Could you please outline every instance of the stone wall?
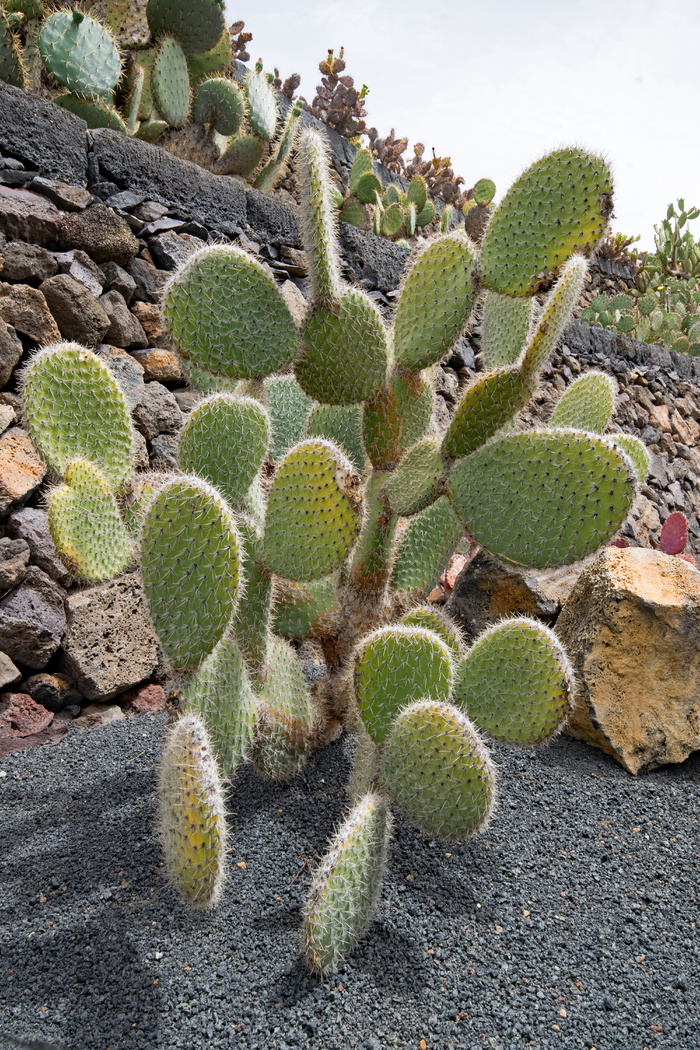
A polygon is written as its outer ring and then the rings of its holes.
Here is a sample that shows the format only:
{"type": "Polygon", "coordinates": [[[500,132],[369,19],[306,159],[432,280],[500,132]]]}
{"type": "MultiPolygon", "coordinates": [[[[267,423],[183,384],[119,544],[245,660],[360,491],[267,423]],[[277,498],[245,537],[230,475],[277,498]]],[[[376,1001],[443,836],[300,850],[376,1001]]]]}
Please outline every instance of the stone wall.
{"type": "MultiPolygon", "coordinates": [[[[230,178],[215,176],[152,145],[106,130],[88,132],[82,121],[56,106],[0,82],[0,568],[0,687],[13,689],[66,720],[95,702],[121,701],[108,717],[120,717],[125,708],[146,709],[159,699],[151,683],[164,680],[158,652],[145,610],[138,575],[132,572],[117,581],[87,589],[78,586],[58,560],[49,535],[43,501],[51,480],[21,425],[20,370],[34,349],[63,337],[93,347],[113,369],[125,391],[139,435],[136,467],[169,470],[175,466],[178,430],[199,396],[187,387],[161,326],[158,303],[167,275],[195,248],[212,241],[232,241],[255,253],[276,277],[293,311],[304,310],[307,271],[294,209],[285,197],[264,195],[230,178]]],[[[544,423],[559,392],[579,372],[595,366],[616,376],[620,389],[615,427],[639,434],[652,451],[652,471],[626,533],[632,543],[653,546],[666,513],[679,508],[688,515],[694,551],[700,550],[700,449],[700,361],[573,322],[568,329],[527,419],[544,423]]],[[[346,278],[368,290],[386,315],[390,314],[408,251],[354,227],[341,228],[346,278]]],[[[436,420],[444,427],[461,392],[478,370],[477,327],[436,372],[436,420]]],[[[330,134],[336,168],[346,172],[351,159],[349,144],[330,134]]],[[[37,713],[25,721],[40,743],[49,730],[37,713]]],[[[0,698],[0,749],[9,706],[27,704],[0,698]]]]}

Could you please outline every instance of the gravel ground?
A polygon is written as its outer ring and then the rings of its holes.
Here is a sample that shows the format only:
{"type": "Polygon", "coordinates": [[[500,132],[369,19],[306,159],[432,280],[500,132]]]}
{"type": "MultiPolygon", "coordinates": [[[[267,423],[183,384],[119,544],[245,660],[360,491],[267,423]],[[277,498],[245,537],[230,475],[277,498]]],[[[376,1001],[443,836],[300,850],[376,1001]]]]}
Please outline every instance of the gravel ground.
{"type": "Polygon", "coordinates": [[[309,874],[342,812],[349,751],[343,740],[315,756],[306,775],[287,787],[270,786],[246,767],[229,790],[232,854],[223,905],[208,915],[188,913],[166,885],[154,833],[154,766],[164,725],[163,716],[143,716],[95,730],[72,731],[62,743],[9,756],[0,762],[2,897],[0,956],[0,1045],[73,1050],[315,1048],[319,1050],[433,1050],[444,1047],[691,1050],[700,1038],[698,923],[700,753],[681,765],[634,779],[601,753],[563,737],[537,755],[495,748],[500,775],[500,805],[489,829],[471,844],[449,847],[424,839],[399,819],[380,910],[367,938],[339,973],[320,982],[308,976],[298,960],[299,908],[309,885],[309,874]]]}

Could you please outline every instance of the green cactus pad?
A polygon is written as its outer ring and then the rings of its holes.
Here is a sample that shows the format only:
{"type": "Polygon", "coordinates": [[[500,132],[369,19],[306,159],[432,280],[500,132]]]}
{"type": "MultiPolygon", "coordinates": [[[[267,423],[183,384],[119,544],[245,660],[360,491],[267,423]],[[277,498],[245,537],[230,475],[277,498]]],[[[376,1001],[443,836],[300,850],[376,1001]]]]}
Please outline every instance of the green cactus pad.
{"type": "Polygon", "coordinates": [[[71,460],[84,459],[94,463],[111,486],[119,486],[132,472],[133,432],[129,410],[120,387],[111,371],[95,353],[74,343],[61,343],[40,351],[33,357],[24,377],[23,394],[25,423],[34,443],[42,456],[57,472],[64,474],[71,460]]]}
{"type": "Polygon", "coordinates": [[[449,648],[438,635],[421,627],[391,626],[378,629],[363,639],[357,646],[354,665],[354,685],[356,701],[364,724],[375,743],[381,743],[387,736],[396,717],[405,706],[419,699],[447,701],[450,695],[453,679],[453,661],[449,648]]]}
{"type": "Polygon", "coordinates": [[[549,295],[541,315],[524,350],[521,367],[522,378],[531,388],[535,385],[540,371],[545,365],[556,347],[573,310],[581,295],[588,269],[587,261],[581,256],[573,256],[563,267],[559,279],[549,295]]]}
{"type": "Polygon", "coordinates": [[[417,212],[420,213],[425,207],[428,201],[427,188],[424,178],[419,175],[415,175],[411,180],[407,192],[407,203],[414,204],[417,212]]]}
{"type": "Polygon", "coordinates": [[[273,625],[276,634],[296,639],[324,636],[337,624],[338,603],[332,577],[308,583],[302,586],[286,580],[276,580],[274,591],[273,625]]]}
{"type": "Polygon", "coordinates": [[[158,782],[158,806],[166,872],[171,883],[190,904],[199,908],[209,908],[217,903],[221,895],[225,873],[226,839],[225,809],[221,782],[208,735],[202,722],[196,715],[188,715],[178,720],[169,731],[160,764],[158,782]]]}
{"type": "Polygon", "coordinates": [[[566,389],[557,402],[550,420],[550,428],[576,428],[596,433],[602,433],[610,421],[614,410],[616,387],[615,381],[605,373],[592,370],[580,376],[566,389]]]}
{"type": "Polygon", "coordinates": [[[366,469],[367,459],[362,439],[362,410],[360,405],[350,405],[344,406],[321,404],[314,407],[309,415],[306,428],[306,435],[310,437],[321,437],[334,443],[347,455],[356,470],[361,473],[366,469]]]}
{"type": "Polygon", "coordinates": [[[229,32],[225,29],[216,45],[211,49],[197,54],[187,53],[188,66],[190,74],[191,85],[196,86],[213,73],[226,72],[230,69],[232,64],[231,45],[231,38],[229,32]]]}
{"type": "Polygon", "coordinates": [[[483,360],[488,370],[504,366],[513,365],[519,360],[521,353],[527,342],[532,320],[533,299],[504,295],[488,290],[484,296],[480,350],[483,360]]]}
{"type": "Polygon", "coordinates": [[[224,136],[234,135],[238,130],[245,112],[245,101],[242,91],[234,81],[224,78],[212,78],[203,82],[198,89],[192,106],[192,120],[201,124],[212,125],[215,131],[224,136]]]}
{"type": "Polygon", "coordinates": [[[483,238],[480,260],[483,285],[490,290],[513,296],[531,296],[536,292],[539,282],[569,258],[574,252],[594,247],[603,235],[611,214],[613,185],[610,172],[603,159],[574,147],[555,151],[535,162],[511,187],[494,212],[483,238]]]}
{"type": "Polygon", "coordinates": [[[406,516],[412,515],[422,510],[436,499],[441,484],[445,482],[447,477],[447,465],[435,440],[427,438],[414,445],[406,454],[396,470],[386,484],[385,489],[392,509],[397,515],[406,516]]]}
{"type": "Polygon", "coordinates": [[[384,785],[391,799],[408,819],[426,834],[448,841],[465,841],[483,829],[490,818],[495,798],[495,772],[489,753],[469,719],[452,705],[428,700],[412,704],[397,717],[382,756],[381,772],[384,785]]]}
{"type": "Polygon", "coordinates": [[[274,139],[278,115],[278,110],[274,90],[263,72],[254,72],[247,77],[245,84],[245,91],[248,104],[247,120],[252,132],[265,142],[270,142],[274,139]]]}
{"type": "Polygon", "coordinates": [[[557,567],[577,561],[596,550],[614,536],[629,513],[635,494],[635,480],[630,471],[630,463],[603,439],[582,431],[561,431],[521,433],[494,439],[458,465],[451,476],[448,489],[471,537],[497,557],[536,568],[557,567]]]}
{"type": "Polygon", "coordinates": [[[234,510],[242,509],[246,494],[266,456],[270,438],[270,423],[266,412],[258,402],[251,398],[240,398],[230,394],[223,393],[213,395],[198,404],[190,415],[179,436],[179,463],[183,471],[202,477],[218,489],[234,510]]]}
{"type": "Polygon", "coordinates": [[[374,467],[379,470],[393,469],[407,451],[430,430],[434,401],[434,392],[430,383],[418,372],[396,370],[391,375],[386,385],[382,387],[378,395],[365,404],[363,419],[363,441],[369,457],[374,467]]]}
{"type": "Polygon", "coordinates": [[[216,163],[216,174],[237,175],[247,179],[253,173],[260,163],[265,152],[266,143],[255,135],[242,133],[235,136],[230,142],[227,148],[216,163]]]}
{"type": "Polygon", "coordinates": [[[146,14],[149,26],[154,36],[158,38],[166,34],[170,34],[177,38],[183,49],[189,54],[196,55],[214,48],[219,42],[226,28],[223,5],[217,0],[199,0],[195,3],[190,0],[148,0],[146,14]]]}
{"type": "Polygon", "coordinates": [[[633,466],[635,474],[640,485],[644,483],[648,477],[651,461],[650,454],[643,442],[635,435],[622,433],[615,433],[607,436],[607,441],[619,449],[628,456],[633,466]]]}
{"type": "Polygon", "coordinates": [[[262,529],[253,519],[240,515],[237,521],[244,551],[246,576],[245,597],[238,604],[231,626],[252,676],[258,681],[265,660],[269,636],[272,590],[272,577],[261,561],[262,529]]]}
{"type": "Polygon", "coordinates": [[[360,203],[366,205],[375,203],[377,194],[381,192],[381,183],[377,175],[372,171],[367,171],[360,175],[351,186],[355,186],[349,190],[357,199],[360,203]]]}
{"type": "Polygon", "coordinates": [[[394,329],[394,344],[397,361],[407,369],[418,370],[438,362],[451,348],[471,313],[475,291],[473,273],[475,260],[473,247],[467,238],[460,233],[443,235],[432,242],[416,258],[408,272],[401,290],[394,329]]]}
{"type": "Polygon", "coordinates": [[[367,794],[360,799],[331,840],[327,854],[315,872],[309,897],[304,907],[303,950],[304,960],[309,970],[320,978],[336,969],[361,938],[371,921],[382,888],[391,828],[391,816],[385,800],[379,795],[367,794]]]}
{"type": "Polygon", "coordinates": [[[295,145],[299,128],[300,118],[303,111],[303,104],[299,99],[289,110],[271,156],[257,175],[254,182],[254,187],[264,192],[271,192],[285,172],[288,160],[295,145]]]}
{"type": "Polygon", "coordinates": [[[391,576],[391,584],[397,590],[422,597],[428,594],[439,578],[464,533],[464,527],[447,498],[443,496],[411,519],[404,533],[397,552],[391,576]]]}
{"type": "Polygon", "coordinates": [[[404,224],[404,211],[400,203],[396,202],[389,205],[389,207],[381,214],[379,228],[381,236],[392,238],[398,236],[404,224]]]}
{"type": "Polygon", "coordinates": [[[434,605],[429,604],[416,607],[404,615],[399,622],[401,625],[421,628],[433,632],[446,644],[454,660],[459,660],[462,654],[462,638],[459,628],[441,609],[434,605]]]}
{"type": "Polygon", "coordinates": [[[251,759],[258,771],[274,780],[288,780],[300,773],[306,764],[310,751],[310,744],[316,723],[316,711],[309,695],[301,666],[294,650],[288,642],[278,638],[270,638],[267,665],[257,713],[251,759]]]}
{"type": "Polygon", "coordinates": [[[151,143],[156,143],[167,129],[170,126],[164,121],[158,119],[145,121],[140,125],[135,135],[138,138],[151,143]]]}
{"type": "Polygon", "coordinates": [[[76,578],[92,583],[112,579],[126,568],[132,553],[132,543],[120,516],[116,502],[104,478],[93,464],[83,460],[76,460],[69,465],[66,472],[66,484],[52,492],[49,499],[49,526],[56,549],[63,563],[76,578]]]}
{"type": "Polygon", "coordinates": [[[176,39],[172,37],[165,37],[158,46],[154,59],[151,77],[151,86],[155,103],[160,114],[171,127],[182,127],[188,120],[191,100],[188,68],[185,53],[176,39]]]}
{"type": "Polygon", "coordinates": [[[514,417],[528,400],[529,392],[521,377],[520,371],[515,367],[506,367],[476,377],[465,391],[459,402],[442,442],[442,451],[445,456],[455,458],[466,456],[480,447],[514,417]]]}
{"type": "Polygon", "coordinates": [[[298,332],[285,301],[274,280],[259,263],[240,249],[226,245],[205,247],[192,255],[170,281],[164,293],[163,315],[166,325],[181,354],[208,372],[234,378],[262,378],[289,365],[298,352],[298,332]]]}
{"type": "Polygon", "coordinates": [[[231,632],[227,631],[193,677],[184,683],[183,689],[188,711],[199,716],[207,728],[218,762],[225,776],[231,775],[252,746],[255,715],[258,702],[252,690],[243,656],[231,632]]]}
{"type": "Polygon", "coordinates": [[[355,197],[348,197],[341,205],[338,217],[340,222],[344,222],[357,227],[361,226],[364,221],[366,213],[365,206],[355,197]]]}
{"type": "Polygon", "coordinates": [[[538,621],[525,618],[505,620],[491,627],[482,634],[457,667],[453,700],[486,735],[506,743],[522,746],[535,746],[547,742],[561,729],[573,706],[575,685],[573,671],[564,649],[554,632],[538,621]]]}
{"type": "Polygon", "coordinates": [[[113,92],[121,75],[121,59],[112,35],[97,21],[79,11],[57,11],[43,21],[38,43],[41,57],[47,68],[60,84],[70,92],[81,97],[112,101],[113,92]]]}
{"type": "Polygon", "coordinates": [[[178,476],[166,482],[155,494],[144,514],[141,530],[141,553],[144,587],[152,619],[163,648],[174,666],[182,671],[195,670],[212,651],[222,635],[233,614],[240,584],[241,570],[240,540],[231,512],[215,489],[196,477],[178,476]]]}
{"type": "Polygon", "coordinates": [[[331,443],[318,439],[311,439],[299,444],[286,455],[276,473],[270,490],[263,549],[265,563],[270,571],[294,581],[304,582],[330,575],[346,558],[359,533],[361,514],[360,480],[348,459],[331,443]]]}
{"type": "Polygon", "coordinates": [[[130,49],[144,48],[150,44],[151,34],[146,18],[146,0],[97,0],[90,8],[93,16],[101,21],[112,32],[119,47],[130,49]]]}
{"type": "Polygon", "coordinates": [[[305,394],[293,376],[284,374],[283,376],[269,376],[264,383],[266,397],[271,423],[272,433],[270,455],[277,463],[295,445],[302,439],[305,433],[308,417],[316,402],[305,394]]]}
{"type": "Polygon", "coordinates": [[[53,100],[56,104],[84,120],[90,129],[99,128],[109,128],[127,134],[127,126],[118,112],[114,107],[103,102],[80,98],[70,93],[56,96],[53,100]]]}
{"type": "Polygon", "coordinates": [[[22,59],[21,43],[18,36],[13,32],[5,11],[0,8],[0,80],[20,88],[25,88],[25,72],[22,59]]]}
{"type": "Polygon", "coordinates": [[[317,307],[310,312],[302,327],[302,354],[295,364],[295,376],[307,395],[327,404],[342,405],[356,404],[375,396],[385,378],[388,352],[386,332],[378,309],[365,293],[358,289],[348,289],[341,297],[335,308],[317,307]]]}
{"type": "Polygon", "coordinates": [[[477,205],[487,205],[492,201],[496,191],[496,186],[494,182],[487,177],[478,181],[475,186],[473,199],[477,205]]]}
{"type": "Polygon", "coordinates": [[[359,149],[355,155],[349,176],[348,189],[350,194],[356,195],[356,191],[360,180],[367,174],[373,172],[373,156],[371,150],[366,149],[359,149]]]}
{"type": "MultiPolygon", "coordinates": [[[[416,226],[423,227],[433,222],[436,217],[436,208],[433,202],[429,200],[421,211],[416,215],[416,226]]],[[[444,228],[441,232],[449,232],[451,225],[449,222],[449,213],[448,213],[444,228]]]]}

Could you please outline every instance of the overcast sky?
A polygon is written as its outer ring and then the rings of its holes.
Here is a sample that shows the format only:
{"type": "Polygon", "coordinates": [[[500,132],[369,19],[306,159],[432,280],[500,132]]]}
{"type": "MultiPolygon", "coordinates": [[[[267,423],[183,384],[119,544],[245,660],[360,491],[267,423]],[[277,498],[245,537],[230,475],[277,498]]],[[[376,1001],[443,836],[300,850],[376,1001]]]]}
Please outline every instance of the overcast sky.
{"type": "MultiPolygon", "coordinates": [[[[252,62],[261,56],[267,71],[277,65],[283,78],[296,71],[303,77],[299,91],[311,103],[320,78],[318,63],[331,47],[345,46],[346,69],[357,85],[368,84],[367,121],[383,137],[391,127],[411,145],[418,140],[448,156],[468,187],[482,177],[494,178],[500,197],[515,177],[542,154],[563,145],[577,144],[606,156],[615,173],[615,230],[643,235],[639,247],[653,248],[653,226],[661,221],[670,202],[684,197],[687,205],[700,203],[700,3],[696,0],[586,0],[541,0],[535,5],[516,0],[493,0],[489,3],[454,0],[350,0],[227,0],[228,21],[243,19],[254,38],[249,47],[252,62]]],[[[700,219],[692,232],[700,239],[700,219]]]]}

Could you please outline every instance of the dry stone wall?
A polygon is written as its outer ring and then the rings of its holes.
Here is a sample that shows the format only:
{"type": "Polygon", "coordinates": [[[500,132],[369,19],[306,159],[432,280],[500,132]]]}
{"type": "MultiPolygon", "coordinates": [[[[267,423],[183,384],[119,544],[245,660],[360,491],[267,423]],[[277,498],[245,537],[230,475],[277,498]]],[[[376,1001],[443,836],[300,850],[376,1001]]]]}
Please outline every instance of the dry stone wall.
{"type": "MultiPolygon", "coordinates": [[[[121,717],[124,710],[152,710],[163,702],[164,671],[144,607],[138,574],[131,572],[118,581],[87,589],[79,587],[55,555],[43,499],[52,482],[21,424],[20,371],[35,348],[58,339],[73,339],[95,349],[120,379],[138,432],[136,469],[171,470],[176,462],[178,431],[200,395],[188,388],[161,325],[158,301],[169,273],[196,248],[213,241],[232,241],[255,253],[277,278],[292,310],[300,314],[305,305],[306,269],[294,208],[284,197],[264,195],[229,178],[215,176],[152,145],[106,130],[87,132],[84,123],[56,106],[0,82],[0,556],[0,689],[0,753],[21,735],[25,746],[61,736],[45,719],[47,710],[58,723],[83,714],[83,725],[99,721],[101,704],[106,718],[121,717]]],[[[626,533],[631,543],[653,546],[666,513],[679,508],[687,513],[694,551],[700,550],[700,449],[700,361],[574,323],[567,331],[532,409],[530,422],[545,423],[555,398],[577,373],[595,366],[613,374],[621,387],[615,427],[638,434],[652,450],[652,472],[626,533]]],[[[389,316],[408,251],[350,226],[341,228],[345,278],[365,288],[389,316]]],[[[479,370],[477,328],[435,373],[437,423],[446,425],[461,391],[479,370]]],[[[347,142],[329,135],[338,171],[348,169],[347,142]]]]}

